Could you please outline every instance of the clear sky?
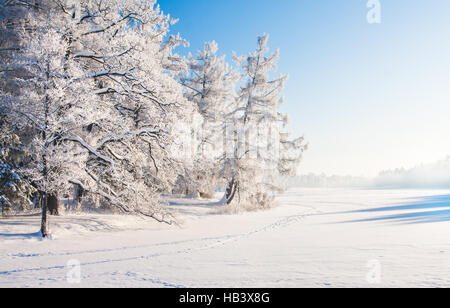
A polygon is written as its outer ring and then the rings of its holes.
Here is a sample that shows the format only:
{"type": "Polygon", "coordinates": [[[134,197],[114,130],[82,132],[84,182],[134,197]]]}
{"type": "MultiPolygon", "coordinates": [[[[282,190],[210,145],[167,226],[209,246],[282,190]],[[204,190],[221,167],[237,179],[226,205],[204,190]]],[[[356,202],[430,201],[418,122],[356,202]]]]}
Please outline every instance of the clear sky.
{"type": "Polygon", "coordinates": [[[304,135],[311,146],[300,168],[300,174],[309,172],[345,175],[375,175],[381,170],[402,167],[409,167],[442,159],[450,154],[450,0],[381,0],[381,24],[369,24],[366,17],[369,9],[365,0],[159,0],[162,10],[181,20],[173,28],[173,32],[178,32],[191,43],[191,47],[182,52],[194,52],[203,46],[203,42],[214,40],[218,42],[221,53],[227,55],[230,62],[232,50],[241,55],[254,50],[256,44],[256,37],[264,32],[270,34],[269,44],[273,51],[280,47],[279,72],[289,74],[290,78],[285,91],[286,102],[283,110],[291,114],[291,131],[296,135],[304,135]]]}

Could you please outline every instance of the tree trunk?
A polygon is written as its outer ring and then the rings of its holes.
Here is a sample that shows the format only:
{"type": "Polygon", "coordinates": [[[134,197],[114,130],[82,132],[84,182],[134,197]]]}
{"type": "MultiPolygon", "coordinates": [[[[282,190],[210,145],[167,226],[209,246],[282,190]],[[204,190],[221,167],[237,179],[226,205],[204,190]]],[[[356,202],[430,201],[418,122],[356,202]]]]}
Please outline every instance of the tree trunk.
{"type": "Polygon", "coordinates": [[[233,201],[237,191],[238,186],[238,182],[233,179],[232,180],[228,185],[228,186],[226,190],[226,196],[225,194],[227,204],[231,204],[232,200],[233,201]]]}
{"type": "Polygon", "coordinates": [[[39,191],[36,191],[33,196],[33,200],[34,208],[36,209],[40,209],[42,206],[42,200],[43,192],[39,191]]]}
{"type": "Polygon", "coordinates": [[[48,232],[47,213],[47,195],[46,193],[42,193],[40,198],[41,202],[42,215],[41,222],[41,234],[43,238],[47,237],[48,236],[48,232]]]}
{"type": "Polygon", "coordinates": [[[84,190],[80,185],[76,184],[74,184],[74,202],[76,203],[76,207],[77,211],[80,210],[81,210],[83,197],[85,192],[84,191],[84,190]]]}
{"type": "Polygon", "coordinates": [[[58,195],[56,194],[52,194],[48,196],[47,205],[48,210],[50,214],[54,216],[58,216],[59,214],[59,202],[58,195]]]}
{"type": "MultiPolygon", "coordinates": [[[[48,144],[47,141],[47,136],[48,122],[49,112],[50,96],[47,94],[45,98],[44,105],[44,126],[41,132],[42,136],[42,140],[44,143],[44,149],[42,153],[42,162],[43,166],[42,173],[44,183],[43,187],[47,187],[48,179],[47,153],[48,144]]],[[[47,219],[48,201],[48,194],[45,188],[41,195],[41,199],[42,203],[41,208],[42,213],[41,224],[41,233],[43,238],[48,237],[48,223],[47,219]]],[[[50,77],[50,60],[48,59],[46,64],[47,64],[46,76],[45,91],[48,91],[48,84],[50,77]]]]}

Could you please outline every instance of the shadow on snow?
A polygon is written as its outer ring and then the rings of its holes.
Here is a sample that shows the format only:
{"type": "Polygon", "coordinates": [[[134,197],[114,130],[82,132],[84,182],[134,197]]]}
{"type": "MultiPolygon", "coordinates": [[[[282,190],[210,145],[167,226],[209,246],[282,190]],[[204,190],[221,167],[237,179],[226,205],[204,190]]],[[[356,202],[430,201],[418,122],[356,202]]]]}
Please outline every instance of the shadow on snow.
{"type": "Polygon", "coordinates": [[[346,221],[344,223],[375,222],[391,222],[407,224],[429,223],[444,222],[450,221],[450,195],[438,195],[436,196],[430,196],[422,197],[418,200],[414,198],[415,201],[401,205],[374,208],[370,209],[359,210],[339,213],[339,214],[350,213],[367,213],[371,214],[376,213],[384,213],[402,211],[402,213],[356,220],[346,221]]]}

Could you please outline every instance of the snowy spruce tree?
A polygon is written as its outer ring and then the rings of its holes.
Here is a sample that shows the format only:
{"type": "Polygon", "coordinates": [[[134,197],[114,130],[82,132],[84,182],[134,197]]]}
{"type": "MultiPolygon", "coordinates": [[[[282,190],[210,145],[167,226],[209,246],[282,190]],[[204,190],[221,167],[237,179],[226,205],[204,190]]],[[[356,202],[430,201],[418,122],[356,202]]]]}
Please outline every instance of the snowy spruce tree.
{"type": "Polygon", "coordinates": [[[209,43],[205,43],[204,49],[199,51],[196,56],[190,55],[188,60],[189,68],[188,73],[183,75],[181,79],[181,83],[185,88],[185,93],[187,98],[198,110],[201,116],[201,121],[197,128],[193,144],[194,149],[190,169],[185,173],[189,175],[185,180],[191,187],[190,192],[205,197],[212,197],[214,191],[220,184],[220,178],[219,173],[223,159],[224,149],[223,137],[225,125],[225,115],[232,104],[234,99],[234,90],[237,79],[236,75],[225,61],[225,56],[217,56],[218,45],[214,41],[209,43]]]}
{"type": "Polygon", "coordinates": [[[13,155],[12,154],[20,148],[20,142],[19,138],[9,127],[6,116],[2,115],[0,122],[0,200],[1,216],[7,216],[12,210],[17,211],[22,211],[29,208],[31,204],[30,199],[33,188],[23,179],[13,155]]]}
{"type": "Polygon", "coordinates": [[[242,74],[241,85],[233,110],[228,115],[228,119],[233,124],[228,126],[227,135],[228,152],[222,173],[228,184],[223,201],[238,208],[267,208],[273,203],[275,192],[281,192],[285,188],[281,184],[283,176],[294,175],[306,147],[303,142],[303,138],[289,140],[289,136],[284,130],[287,123],[287,116],[279,111],[284,99],[281,95],[288,77],[283,75],[271,80],[271,72],[276,71],[276,65],[279,55],[279,51],[267,56],[267,47],[268,35],[259,36],[256,52],[239,57],[234,56],[235,62],[240,66],[242,74]]]}

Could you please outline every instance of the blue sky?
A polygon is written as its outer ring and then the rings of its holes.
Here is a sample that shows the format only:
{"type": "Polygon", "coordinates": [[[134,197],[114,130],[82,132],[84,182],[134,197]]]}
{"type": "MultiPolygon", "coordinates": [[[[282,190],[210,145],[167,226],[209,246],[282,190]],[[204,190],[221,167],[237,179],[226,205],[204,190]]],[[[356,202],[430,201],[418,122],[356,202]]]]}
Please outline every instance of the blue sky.
{"type": "Polygon", "coordinates": [[[227,55],[230,62],[232,51],[243,54],[254,50],[257,36],[265,32],[270,34],[269,46],[274,50],[280,48],[279,72],[291,75],[285,91],[286,102],[283,110],[291,114],[291,131],[296,135],[304,135],[311,146],[300,168],[301,174],[309,172],[346,175],[375,175],[381,170],[402,167],[409,167],[445,158],[450,152],[450,0],[425,1],[421,0],[381,0],[381,24],[368,24],[366,16],[369,11],[364,0],[188,0],[159,0],[163,12],[181,20],[171,29],[175,34],[179,31],[192,45],[181,53],[194,52],[203,46],[204,41],[218,41],[220,53],[227,55]]]}

